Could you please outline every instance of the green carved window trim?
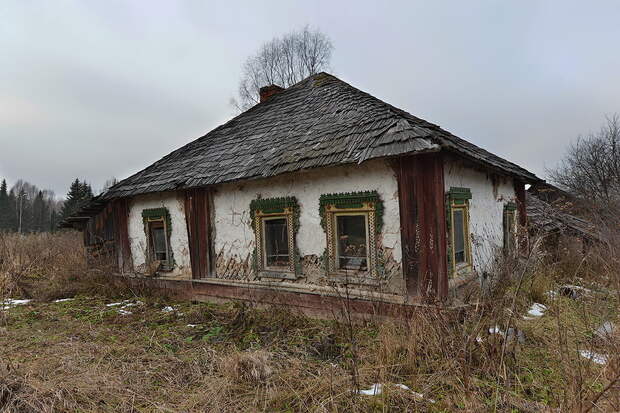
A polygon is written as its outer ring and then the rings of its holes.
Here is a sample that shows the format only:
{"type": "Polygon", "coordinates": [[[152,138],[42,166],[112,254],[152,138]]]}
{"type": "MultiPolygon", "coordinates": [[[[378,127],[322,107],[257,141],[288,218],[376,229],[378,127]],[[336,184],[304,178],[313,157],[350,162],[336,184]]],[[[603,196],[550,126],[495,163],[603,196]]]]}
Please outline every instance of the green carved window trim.
{"type": "Polygon", "coordinates": [[[470,229],[469,227],[470,221],[470,209],[469,202],[472,198],[471,189],[462,187],[451,187],[446,194],[446,216],[447,238],[447,256],[449,277],[452,278],[470,274],[473,270],[473,260],[470,229]],[[465,247],[466,263],[460,263],[457,267],[455,256],[454,245],[453,222],[453,214],[456,209],[463,209],[464,225],[465,247]]]}
{"type": "Polygon", "coordinates": [[[342,210],[351,209],[359,209],[363,207],[365,203],[373,205],[375,214],[375,230],[376,234],[380,234],[383,226],[383,221],[384,205],[377,191],[363,191],[361,192],[356,192],[333,194],[325,194],[320,196],[319,205],[320,203],[319,212],[321,219],[321,226],[326,231],[326,215],[325,210],[328,205],[334,208],[342,210]]]}
{"type": "Polygon", "coordinates": [[[300,254],[296,240],[300,225],[300,210],[298,202],[295,197],[279,197],[277,198],[259,198],[251,201],[250,206],[250,215],[255,236],[255,247],[253,253],[253,265],[255,272],[259,277],[272,278],[295,279],[302,273],[300,254]],[[281,216],[286,218],[289,230],[289,267],[287,272],[274,271],[266,269],[264,265],[263,246],[263,222],[264,218],[273,217],[281,216]]]}
{"type": "Polygon", "coordinates": [[[338,269],[336,261],[335,220],[336,215],[344,212],[363,213],[367,215],[368,241],[369,248],[368,255],[368,270],[366,275],[355,275],[350,278],[353,283],[359,278],[359,282],[373,284],[378,277],[379,269],[377,238],[380,234],[383,226],[383,219],[384,207],[383,202],[377,191],[363,191],[359,192],[328,194],[321,195],[319,201],[319,212],[321,220],[321,225],[325,232],[327,240],[327,247],[323,258],[326,275],[331,278],[349,280],[348,274],[343,278],[343,270],[338,269]]]}
{"type": "Polygon", "coordinates": [[[164,271],[170,271],[174,268],[175,264],[172,248],[170,242],[171,234],[172,230],[171,219],[168,209],[164,207],[157,208],[145,209],[142,212],[143,224],[146,237],[148,243],[149,252],[151,247],[150,232],[149,233],[148,223],[152,221],[163,221],[166,229],[167,245],[168,249],[167,254],[168,259],[162,265],[161,269],[164,271]]]}

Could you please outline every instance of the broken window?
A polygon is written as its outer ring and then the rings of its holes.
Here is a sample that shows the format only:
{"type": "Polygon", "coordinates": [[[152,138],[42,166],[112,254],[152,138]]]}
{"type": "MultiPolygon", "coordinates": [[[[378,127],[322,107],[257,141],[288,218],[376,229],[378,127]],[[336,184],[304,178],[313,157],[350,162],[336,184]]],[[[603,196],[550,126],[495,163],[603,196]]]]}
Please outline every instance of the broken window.
{"type": "Polygon", "coordinates": [[[163,261],[168,261],[168,251],[165,227],[164,221],[151,221],[148,223],[149,229],[151,242],[152,256],[154,260],[163,261]]]}
{"type": "Polygon", "coordinates": [[[157,267],[157,271],[171,271],[174,266],[174,262],[170,245],[171,224],[170,217],[167,208],[163,208],[146,209],[142,211],[145,233],[147,241],[147,252],[148,261],[152,263],[158,263],[157,267]]]}
{"type": "Polygon", "coordinates": [[[264,225],[265,265],[268,268],[272,267],[277,268],[288,268],[290,262],[288,241],[289,242],[288,226],[286,217],[277,217],[273,218],[265,218],[263,221],[264,225]]]}
{"type": "Polygon", "coordinates": [[[450,272],[452,276],[462,275],[471,272],[472,268],[472,262],[469,223],[469,201],[471,198],[471,191],[467,188],[451,188],[448,193],[447,200],[449,207],[447,217],[448,221],[449,237],[448,236],[449,250],[450,272]]]}

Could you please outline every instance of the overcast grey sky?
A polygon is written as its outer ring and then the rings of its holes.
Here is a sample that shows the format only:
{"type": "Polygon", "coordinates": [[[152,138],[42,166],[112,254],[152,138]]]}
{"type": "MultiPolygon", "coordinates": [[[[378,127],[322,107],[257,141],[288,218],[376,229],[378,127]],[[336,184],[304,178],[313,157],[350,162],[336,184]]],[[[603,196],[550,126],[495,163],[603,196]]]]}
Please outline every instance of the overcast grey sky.
{"type": "Polygon", "coordinates": [[[348,1],[262,1],[54,1],[4,0],[0,3],[0,175],[12,182],[21,178],[64,195],[75,176],[88,180],[96,190],[110,177],[124,178],[229,119],[234,114],[228,100],[236,93],[241,63],[265,41],[306,24],[319,28],[331,37],[335,47],[331,72],[349,83],[544,176],[545,168],[556,164],[570,140],[599,128],[606,114],[620,111],[620,1],[348,1]]]}

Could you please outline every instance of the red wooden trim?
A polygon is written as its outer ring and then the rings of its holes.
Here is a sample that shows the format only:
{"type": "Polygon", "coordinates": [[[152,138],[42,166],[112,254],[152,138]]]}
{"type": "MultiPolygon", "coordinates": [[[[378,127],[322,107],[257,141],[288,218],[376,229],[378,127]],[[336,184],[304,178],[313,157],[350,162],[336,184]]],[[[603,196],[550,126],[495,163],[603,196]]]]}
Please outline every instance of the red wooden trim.
{"type": "Polygon", "coordinates": [[[417,205],[414,189],[414,177],[411,157],[404,158],[402,157],[396,160],[393,165],[395,170],[398,184],[399,204],[401,238],[402,258],[402,269],[406,284],[407,293],[408,297],[416,297],[419,293],[418,266],[419,268],[418,255],[416,249],[416,239],[417,205]]]}
{"type": "Polygon", "coordinates": [[[401,225],[401,240],[403,251],[403,271],[406,281],[408,297],[431,294],[443,298],[447,296],[448,289],[447,266],[447,250],[443,159],[441,153],[432,153],[399,158],[396,162],[395,168],[398,181],[401,225]]]}
{"type": "Polygon", "coordinates": [[[113,201],[115,235],[115,241],[116,245],[119,269],[122,274],[133,270],[133,266],[128,232],[129,200],[124,198],[113,201]]]}
{"type": "Polygon", "coordinates": [[[192,277],[196,279],[208,277],[212,270],[211,249],[212,251],[210,232],[210,198],[208,190],[200,189],[190,189],[185,192],[185,213],[188,235],[189,246],[192,271],[192,277]]]}
{"type": "Polygon", "coordinates": [[[331,295],[323,295],[311,292],[300,292],[284,291],[268,287],[263,288],[228,285],[209,282],[185,280],[171,280],[136,277],[122,278],[134,286],[160,289],[180,299],[211,302],[229,302],[233,300],[243,301],[255,304],[284,306],[297,309],[307,315],[333,318],[344,317],[349,312],[354,318],[391,317],[411,318],[414,311],[459,311],[460,307],[447,307],[431,305],[424,305],[419,302],[404,304],[361,298],[347,298],[344,294],[340,297],[331,295]]]}

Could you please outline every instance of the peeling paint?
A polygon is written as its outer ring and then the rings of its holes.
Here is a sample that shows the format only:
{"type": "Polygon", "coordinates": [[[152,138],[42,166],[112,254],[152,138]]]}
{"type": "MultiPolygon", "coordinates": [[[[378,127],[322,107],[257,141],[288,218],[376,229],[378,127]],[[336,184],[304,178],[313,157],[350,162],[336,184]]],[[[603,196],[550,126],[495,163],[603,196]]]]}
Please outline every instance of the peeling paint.
{"type": "Polygon", "coordinates": [[[214,220],[215,232],[218,236],[214,240],[217,257],[216,262],[216,277],[234,279],[252,279],[256,276],[251,268],[254,239],[249,209],[251,200],[259,198],[272,198],[288,196],[296,196],[300,206],[300,226],[296,241],[301,258],[302,272],[299,283],[317,284],[325,282],[325,270],[321,259],[326,248],[326,236],[320,224],[319,199],[322,194],[358,191],[377,191],[382,199],[384,206],[383,228],[379,236],[381,240],[379,252],[387,262],[382,265],[390,272],[380,277],[385,290],[402,293],[403,282],[401,269],[400,224],[397,183],[393,171],[384,160],[368,162],[360,165],[330,168],[287,175],[259,181],[249,181],[242,184],[227,184],[219,186],[214,194],[214,220]]]}
{"type": "Polygon", "coordinates": [[[509,202],[515,202],[516,197],[512,178],[494,176],[469,166],[458,160],[446,160],[444,168],[445,187],[447,192],[451,187],[457,187],[470,188],[472,195],[469,205],[470,228],[474,269],[480,273],[490,270],[498,253],[503,245],[503,219],[504,203],[509,202]]]}
{"type": "Polygon", "coordinates": [[[128,230],[131,249],[134,265],[134,271],[142,273],[149,273],[150,269],[146,260],[147,242],[142,215],[142,211],[146,209],[166,207],[170,215],[171,223],[170,245],[174,255],[175,266],[172,272],[165,274],[172,276],[185,276],[191,279],[191,265],[189,253],[187,228],[184,210],[184,202],[181,196],[174,192],[166,192],[133,197],[129,209],[128,230]]]}

